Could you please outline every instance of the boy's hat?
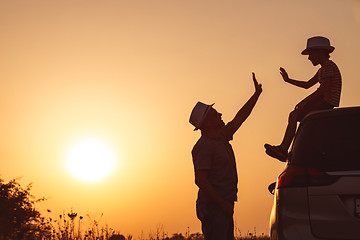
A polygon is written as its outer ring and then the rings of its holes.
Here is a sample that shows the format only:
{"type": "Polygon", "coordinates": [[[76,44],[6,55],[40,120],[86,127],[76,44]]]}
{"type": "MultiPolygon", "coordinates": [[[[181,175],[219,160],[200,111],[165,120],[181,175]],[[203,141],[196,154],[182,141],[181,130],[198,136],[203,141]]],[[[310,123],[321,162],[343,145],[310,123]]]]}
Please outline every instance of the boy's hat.
{"type": "Polygon", "coordinates": [[[315,49],[321,49],[328,50],[329,53],[333,52],[335,48],[336,47],[331,46],[328,38],[320,36],[314,36],[316,37],[312,37],[307,40],[307,44],[306,49],[301,52],[302,55],[308,55],[310,50],[315,49]]]}
{"type": "Polygon", "coordinates": [[[203,122],[209,110],[214,104],[208,105],[201,102],[197,102],[191,113],[189,121],[195,128],[194,130],[198,130],[203,122]]]}

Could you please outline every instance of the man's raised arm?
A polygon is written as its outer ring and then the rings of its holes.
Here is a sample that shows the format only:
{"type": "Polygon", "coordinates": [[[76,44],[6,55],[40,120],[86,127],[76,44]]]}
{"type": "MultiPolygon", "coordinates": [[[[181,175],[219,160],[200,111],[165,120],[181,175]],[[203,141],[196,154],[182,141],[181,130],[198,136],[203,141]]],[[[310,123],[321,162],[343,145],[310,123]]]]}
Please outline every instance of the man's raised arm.
{"type": "Polygon", "coordinates": [[[254,83],[255,91],[254,93],[241,109],[239,110],[234,118],[231,122],[233,124],[234,132],[236,132],[242,124],[248,117],[252,111],[259,97],[262,92],[262,85],[257,82],[256,78],[254,73],[252,73],[253,83],[254,83]]]}

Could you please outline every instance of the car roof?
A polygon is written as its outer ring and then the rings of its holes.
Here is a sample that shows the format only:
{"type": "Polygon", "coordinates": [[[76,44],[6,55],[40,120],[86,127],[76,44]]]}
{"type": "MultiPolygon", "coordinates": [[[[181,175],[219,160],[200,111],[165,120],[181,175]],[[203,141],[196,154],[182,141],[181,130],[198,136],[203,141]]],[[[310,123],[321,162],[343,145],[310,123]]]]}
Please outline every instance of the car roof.
{"type": "Polygon", "coordinates": [[[305,116],[303,120],[301,122],[303,123],[307,121],[316,119],[321,118],[325,118],[339,116],[345,116],[360,115],[360,106],[354,106],[352,107],[346,107],[336,108],[328,110],[324,110],[316,111],[312,112],[305,116]]]}

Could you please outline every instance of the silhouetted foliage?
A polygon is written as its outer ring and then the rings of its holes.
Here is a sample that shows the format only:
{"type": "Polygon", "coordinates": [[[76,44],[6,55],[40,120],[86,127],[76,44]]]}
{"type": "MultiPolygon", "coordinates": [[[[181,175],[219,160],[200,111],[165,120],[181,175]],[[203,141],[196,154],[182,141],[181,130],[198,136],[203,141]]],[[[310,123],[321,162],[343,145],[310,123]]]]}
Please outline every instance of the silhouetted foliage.
{"type": "Polygon", "coordinates": [[[110,240],[126,240],[125,236],[124,236],[120,234],[116,234],[112,235],[109,239],[110,240]]]}
{"type": "MultiPolygon", "coordinates": [[[[110,228],[101,228],[99,225],[100,218],[96,220],[90,219],[91,226],[86,230],[81,231],[81,225],[84,217],[80,215],[72,210],[66,214],[65,213],[58,215],[60,219],[55,219],[51,217],[43,217],[39,211],[35,208],[35,204],[45,200],[44,198],[36,199],[30,192],[32,185],[30,184],[23,188],[18,181],[20,179],[14,179],[6,183],[0,177],[0,240],[76,240],[95,240],[99,239],[106,240],[133,240],[132,234],[126,237],[110,228]]],[[[181,233],[175,233],[169,238],[162,225],[159,225],[154,236],[149,236],[148,240],[204,240],[202,233],[189,234],[188,231],[184,237],[181,233]]],[[[268,236],[257,237],[250,234],[246,237],[237,237],[236,240],[269,240],[268,236]]],[[[51,214],[51,210],[47,210],[47,214],[51,214]]]]}
{"type": "Polygon", "coordinates": [[[38,199],[31,195],[30,192],[32,185],[30,184],[24,189],[18,182],[19,179],[14,179],[6,183],[0,177],[0,239],[8,240],[20,240],[25,239],[30,240],[35,239],[39,239],[40,236],[45,237],[50,235],[51,227],[44,220],[34,206],[35,203],[44,200],[44,198],[38,199]]]}
{"type": "Polygon", "coordinates": [[[166,238],[166,240],[185,240],[186,238],[180,233],[176,233],[170,238],[166,238]]]}

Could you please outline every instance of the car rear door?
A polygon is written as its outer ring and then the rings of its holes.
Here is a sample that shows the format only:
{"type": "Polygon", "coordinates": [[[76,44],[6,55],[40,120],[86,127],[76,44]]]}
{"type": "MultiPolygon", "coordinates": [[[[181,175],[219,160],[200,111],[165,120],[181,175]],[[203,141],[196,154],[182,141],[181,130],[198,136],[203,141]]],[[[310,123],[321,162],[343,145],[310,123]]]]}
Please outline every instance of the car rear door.
{"type": "Polygon", "coordinates": [[[327,172],[330,176],[338,178],[336,182],[330,185],[320,186],[314,186],[308,187],[309,209],[310,224],[313,234],[319,238],[334,239],[360,239],[360,171],[347,171],[343,172],[327,172]]]}

